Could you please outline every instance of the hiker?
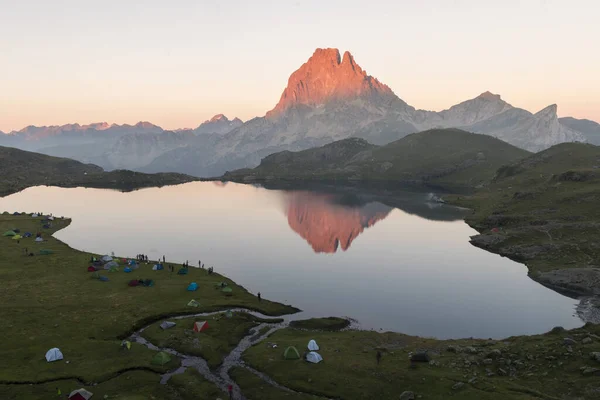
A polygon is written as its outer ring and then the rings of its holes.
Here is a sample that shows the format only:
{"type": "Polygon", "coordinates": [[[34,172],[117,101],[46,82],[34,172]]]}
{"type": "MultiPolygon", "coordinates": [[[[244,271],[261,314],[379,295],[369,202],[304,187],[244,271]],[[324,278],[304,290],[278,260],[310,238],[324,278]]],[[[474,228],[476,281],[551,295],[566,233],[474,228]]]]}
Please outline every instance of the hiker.
{"type": "Polygon", "coordinates": [[[261,294],[262,293],[258,292],[257,296],[259,303],[261,300],[261,294]]]}
{"type": "Polygon", "coordinates": [[[167,262],[166,261],[165,255],[163,255],[163,263],[167,262]]]}
{"type": "Polygon", "coordinates": [[[202,265],[200,259],[198,263],[200,269],[201,267],[202,269],[202,265]]]}
{"type": "Polygon", "coordinates": [[[229,399],[232,399],[233,393],[233,386],[230,384],[229,383],[228,388],[229,399]]]}
{"type": "Polygon", "coordinates": [[[205,269],[205,267],[204,263],[203,263],[201,268],[204,269],[205,269]]]}
{"type": "Polygon", "coordinates": [[[381,352],[378,350],[376,354],[377,365],[379,365],[381,360],[382,356],[381,352]]]}

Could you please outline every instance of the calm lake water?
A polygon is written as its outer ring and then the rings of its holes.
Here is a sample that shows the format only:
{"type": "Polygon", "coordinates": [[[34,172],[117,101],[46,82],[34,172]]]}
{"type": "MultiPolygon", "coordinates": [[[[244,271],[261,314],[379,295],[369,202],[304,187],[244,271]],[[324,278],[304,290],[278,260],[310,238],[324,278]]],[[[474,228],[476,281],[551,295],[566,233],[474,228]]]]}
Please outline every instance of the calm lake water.
{"type": "Polygon", "coordinates": [[[469,236],[477,233],[460,219],[464,212],[452,207],[428,203],[427,193],[405,193],[395,199],[395,209],[366,197],[318,192],[268,190],[248,185],[202,182],[123,193],[117,191],[77,188],[34,187],[0,200],[0,211],[40,211],[73,218],[72,224],[55,235],[74,248],[94,252],[132,256],[142,252],[153,258],[165,255],[168,261],[198,263],[199,259],[255,293],[260,291],[264,298],[291,304],[303,310],[302,317],[339,315],[357,319],[363,328],[442,338],[472,337],[493,338],[545,332],[558,325],[568,328],[580,326],[583,322],[573,314],[577,303],[528,279],[525,266],[469,245],[469,236]]]}

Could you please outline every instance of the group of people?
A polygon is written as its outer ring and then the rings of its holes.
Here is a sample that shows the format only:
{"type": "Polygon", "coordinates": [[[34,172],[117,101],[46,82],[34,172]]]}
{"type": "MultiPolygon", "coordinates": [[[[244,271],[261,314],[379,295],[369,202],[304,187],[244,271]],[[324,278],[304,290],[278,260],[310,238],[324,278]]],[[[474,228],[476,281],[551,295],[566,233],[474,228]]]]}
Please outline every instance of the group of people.
{"type": "Polygon", "coordinates": [[[149,260],[147,255],[141,254],[139,254],[136,256],[136,260],[139,261],[148,263],[149,260]]]}

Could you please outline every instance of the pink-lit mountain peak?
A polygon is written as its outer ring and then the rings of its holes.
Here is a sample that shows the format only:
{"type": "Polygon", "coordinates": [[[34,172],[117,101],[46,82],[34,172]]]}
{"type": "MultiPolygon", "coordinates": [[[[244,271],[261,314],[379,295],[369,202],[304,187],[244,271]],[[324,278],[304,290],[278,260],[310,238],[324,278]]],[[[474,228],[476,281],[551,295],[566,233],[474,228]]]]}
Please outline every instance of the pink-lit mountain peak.
{"type": "Polygon", "coordinates": [[[307,62],[292,74],[278,104],[266,116],[275,116],[291,107],[298,105],[317,106],[335,100],[350,100],[361,97],[394,96],[390,88],[365,72],[355,61],[351,53],[347,51],[341,56],[338,49],[328,48],[326,49],[317,49],[307,62]]]}

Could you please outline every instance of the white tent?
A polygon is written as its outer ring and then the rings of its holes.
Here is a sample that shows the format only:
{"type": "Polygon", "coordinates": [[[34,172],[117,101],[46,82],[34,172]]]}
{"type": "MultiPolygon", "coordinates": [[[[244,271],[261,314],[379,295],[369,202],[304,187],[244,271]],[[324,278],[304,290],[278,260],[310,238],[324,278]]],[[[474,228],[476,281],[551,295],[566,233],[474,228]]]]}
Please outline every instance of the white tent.
{"type": "Polygon", "coordinates": [[[48,216],[48,220],[54,220],[54,217],[50,216],[49,218],[48,216]]]}
{"type": "Polygon", "coordinates": [[[37,218],[38,216],[38,214],[34,214],[36,213],[32,214],[33,219],[34,218],[37,218]]]}
{"type": "Polygon", "coordinates": [[[174,322],[169,321],[165,321],[161,323],[160,326],[163,330],[171,328],[175,326],[177,324],[174,322]]]}
{"type": "Polygon", "coordinates": [[[317,351],[319,350],[319,346],[317,344],[315,340],[310,340],[307,347],[311,351],[317,351]]]}
{"type": "Polygon", "coordinates": [[[104,255],[101,259],[101,261],[106,262],[113,261],[113,258],[112,257],[108,255],[104,255]]]}
{"type": "Polygon", "coordinates": [[[35,242],[43,242],[43,238],[41,237],[36,237],[35,242]]]}
{"type": "Polygon", "coordinates": [[[312,351],[307,354],[306,359],[309,362],[314,363],[318,363],[322,361],[323,359],[321,355],[313,351],[312,351]]]}
{"type": "Polygon", "coordinates": [[[48,350],[45,356],[47,361],[47,362],[51,362],[61,360],[63,359],[63,355],[59,348],[53,348],[49,350],[48,350]]]}
{"type": "Polygon", "coordinates": [[[79,399],[83,398],[85,400],[89,400],[93,395],[94,394],[82,388],[79,389],[75,390],[70,393],[68,398],[71,399],[79,399]]]}

